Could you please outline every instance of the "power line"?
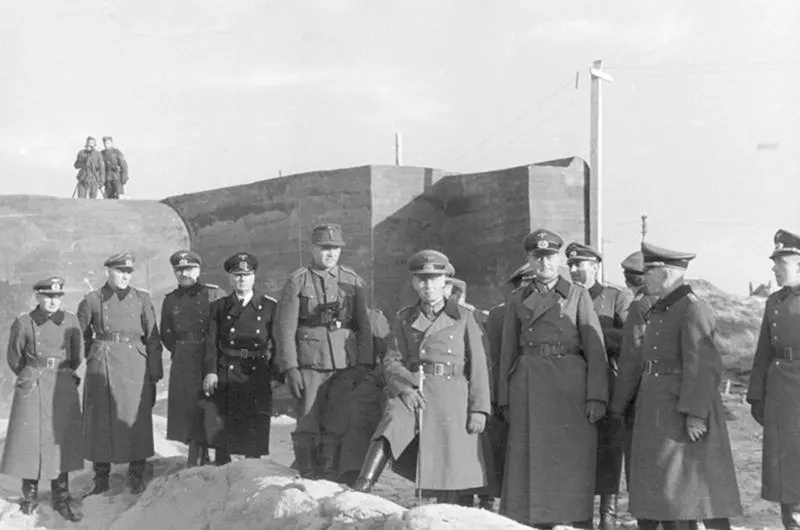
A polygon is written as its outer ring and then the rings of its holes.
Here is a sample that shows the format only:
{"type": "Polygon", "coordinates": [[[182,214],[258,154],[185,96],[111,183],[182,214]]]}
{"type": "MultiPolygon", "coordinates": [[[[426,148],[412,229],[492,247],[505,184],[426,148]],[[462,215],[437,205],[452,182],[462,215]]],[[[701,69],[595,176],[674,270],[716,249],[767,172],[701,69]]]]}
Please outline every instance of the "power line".
{"type": "Polygon", "coordinates": [[[473,154],[480,148],[490,140],[496,137],[508,129],[533,112],[540,108],[546,103],[570,87],[574,85],[574,79],[571,78],[570,81],[562,85],[549,94],[540,99],[532,108],[521,113],[509,122],[485,137],[470,148],[464,150],[461,154],[454,158],[454,163],[459,161],[466,156],[473,154]]]}

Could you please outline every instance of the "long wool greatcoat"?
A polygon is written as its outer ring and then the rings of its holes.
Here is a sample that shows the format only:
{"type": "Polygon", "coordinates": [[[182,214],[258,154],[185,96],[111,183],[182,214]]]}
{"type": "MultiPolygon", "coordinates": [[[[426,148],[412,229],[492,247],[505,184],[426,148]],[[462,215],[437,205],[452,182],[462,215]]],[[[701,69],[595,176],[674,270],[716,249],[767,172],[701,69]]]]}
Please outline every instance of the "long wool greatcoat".
{"type": "Polygon", "coordinates": [[[587,290],[560,278],[551,290],[539,292],[534,284],[518,289],[509,299],[504,322],[498,385],[498,404],[509,409],[509,431],[504,484],[501,502],[501,513],[523,523],[559,523],[585,520],[592,517],[597,440],[597,429],[586,416],[586,404],[589,399],[606,403],[608,399],[608,365],[599,321],[587,290]],[[560,355],[543,355],[541,349],[559,351],[560,355]]]}
{"type": "Polygon", "coordinates": [[[155,384],[163,375],[161,345],[154,308],[147,293],[131,287],[124,290],[114,290],[106,283],[101,289],[89,293],[80,303],[77,314],[86,344],[86,369],[84,391],[84,458],[94,462],[124,463],[148,458],[154,454],[152,418],[152,408],[155,401],[155,384]],[[109,340],[112,333],[125,340],[109,340]]]}
{"type": "Polygon", "coordinates": [[[636,392],[636,413],[631,460],[630,511],[637,518],[655,520],[691,520],[730,517],[742,514],[724,412],[719,391],[722,366],[720,354],[714,345],[714,321],[710,308],[696,297],[688,286],[682,286],[655,302],[650,313],[638,358],[632,354],[621,358],[620,371],[611,407],[612,411],[622,413],[636,392]],[[708,432],[698,441],[691,442],[685,428],[685,421],[688,414],[707,419],[708,432]],[[648,361],[652,361],[660,376],[643,369],[648,361]]]}
{"type": "Polygon", "coordinates": [[[204,432],[198,423],[201,418],[198,403],[202,395],[203,361],[205,350],[205,339],[208,323],[210,303],[225,296],[226,292],[215,285],[198,283],[188,288],[178,287],[166,296],[162,305],[160,329],[162,342],[171,354],[171,367],[169,380],[167,431],[167,439],[186,443],[191,439],[204,443],[204,432]]]}
{"type": "Polygon", "coordinates": [[[216,373],[219,379],[216,391],[210,398],[201,400],[201,406],[204,410],[204,426],[206,440],[210,446],[226,450],[232,454],[241,454],[251,458],[269,454],[269,449],[272,403],[273,325],[277,302],[265,294],[255,291],[248,304],[242,304],[234,292],[211,303],[203,364],[204,374],[216,373]],[[242,358],[226,354],[226,351],[240,352],[244,351],[256,357],[242,358]]]}
{"type": "Polygon", "coordinates": [[[774,356],[777,350],[787,350],[800,359],[800,293],[796,290],[784,288],[770,296],[767,300],[747,395],[748,402],[761,401],[765,407],[763,425],[764,429],[762,461],[762,497],[769,501],[794,504],[800,503],[800,360],[788,360],[774,356]]]}
{"type": "Polygon", "coordinates": [[[79,324],[74,314],[58,311],[48,318],[48,314],[38,308],[28,314],[20,315],[12,325],[7,354],[8,364],[17,377],[0,472],[20,478],[35,479],[55,479],[60,473],[83,469],[83,462],[80,401],[77,388],[79,381],[74,372],[81,362],[83,345],[79,324]]]}
{"type": "Polygon", "coordinates": [[[420,310],[419,304],[404,308],[393,325],[391,338],[388,342],[385,363],[385,374],[389,396],[386,408],[372,440],[384,437],[389,442],[393,458],[410,463],[412,470],[417,457],[412,443],[417,437],[415,433],[415,414],[401,402],[399,395],[402,391],[417,386],[419,378],[416,372],[420,363],[453,363],[457,368],[457,374],[450,376],[425,374],[422,389],[427,404],[422,414],[422,427],[418,442],[420,454],[420,488],[427,490],[455,490],[483,487],[487,482],[487,470],[479,435],[467,433],[468,413],[490,414],[490,396],[484,337],[471,311],[451,302],[447,302],[442,312],[431,321],[420,310]],[[411,446],[410,452],[403,454],[411,446]]]}

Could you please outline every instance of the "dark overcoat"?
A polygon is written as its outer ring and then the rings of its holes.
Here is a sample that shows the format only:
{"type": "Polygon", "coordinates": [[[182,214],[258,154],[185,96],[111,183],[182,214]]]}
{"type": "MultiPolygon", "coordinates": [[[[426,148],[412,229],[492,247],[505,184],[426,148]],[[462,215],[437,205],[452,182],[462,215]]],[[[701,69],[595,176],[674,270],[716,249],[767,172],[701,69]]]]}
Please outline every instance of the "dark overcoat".
{"type": "Polygon", "coordinates": [[[0,473],[28,479],[55,479],[61,473],[83,469],[81,411],[78,390],[79,379],[74,372],[81,362],[83,345],[80,327],[74,314],[62,311],[50,315],[38,308],[30,313],[21,315],[12,323],[7,354],[8,365],[17,377],[13,397],[0,473]]]}
{"type": "Polygon", "coordinates": [[[714,344],[714,321],[710,308],[696,297],[689,286],[681,286],[655,302],[647,320],[639,360],[630,355],[621,358],[620,373],[611,408],[615,412],[623,412],[636,391],[636,412],[631,460],[630,511],[636,518],[654,520],[692,520],[731,517],[742,514],[723,406],[719,390],[722,368],[721,357],[714,344]],[[688,436],[685,425],[687,414],[707,420],[708,432],[698,441],[692,442],[688,436]]]}
{"type": "Polygon", "coordinates": [[[509,408],[509,430],[501,513],[523,523],[560,523],[585,520],[592,518],[597,441],[597,429],[587,418],[586,407],[589,400],[607,403],[609,370],[599,321],[587,289],[560,278],[552,289],[540,291],[537,283],[517,289],[509,299],[505,314],[498,382],[498,404],[509,408]]]}
{"type": "Polygon", "coordinates": [[[149,296],[146,292],[131,287],[117,291],[106,284],[100,289],[90,293],[80,302],[77,314],[86,344],[86,369],[84,389],[84,458],[94,462],[124,463],[145,459],[154,454],[152,411],[156,396],[155,384],[163,377],[162,350],[155,312],[149,296]]]}
{"type": "Polygon", "coordinates": [[[272,408],[272,395],[273,329],[276,301],[266,294],[255,291],[248,304],[243,304],[234,293],[211,302],[203,367],[205,374],[217,373],[219,380],[217,390],[210,398],[201,400],[206,441],[210,446],[225,449],[230,453],[254,457],[269,454],[270,431],[272,408]],[[246,353],[248,357],[243,358],[236,355],[246,353]]]}
{"type": "Polygon", "coordinates": [[[160,329],[162,342],[171,355],[168,396],[167,439],[187,443],[191,439],[200,442],[204,442],[203,430],[198,423],[201,418],[198,403],[202,396],[203,362],[205,351],[205,338],[208,327],[209,312],[211,302],[226,295],[225,291],[214,284],[198,284],[188,288],[179,287],[167,295],[162,304],[160,329]]]}
{"type": "Polygon", "coordinates": [[[762,497],[769,501],[792,504],[800,503],[800,289],[783,288],[767,298],[747,395],[748,402],[760,401],[764,404],[762,470],[762,497]]]}
{"type": "MultiPolygon", "coordinates": [[[[453,375],[426,374],[421,388],[427,404],[422,414],[422,426],[418,441],[421,475],[418,479],[421,488],[427,490],[458,490],[482,487],[487,484],[487,468],[479,435],[467,433],[467,422],[470,413],[490,414],[490,395],[484,337],[471,311],[449,301],[432,322],[421,312],[419,304],[402,309],[392,327],[392,339],[388,343],[384,369],[389,397],[385,411],[372,440],[383,437],[388,441],[393,457],[415,463],[418,455],[402,455],[417,439],[415,414],[406,407],[399,398],[401,392],[419,385],[418,366],[422,363],[449,363],[453,368],[453,375]]],[[[406,475],[413,477],[413,472],[406,475]]]]}

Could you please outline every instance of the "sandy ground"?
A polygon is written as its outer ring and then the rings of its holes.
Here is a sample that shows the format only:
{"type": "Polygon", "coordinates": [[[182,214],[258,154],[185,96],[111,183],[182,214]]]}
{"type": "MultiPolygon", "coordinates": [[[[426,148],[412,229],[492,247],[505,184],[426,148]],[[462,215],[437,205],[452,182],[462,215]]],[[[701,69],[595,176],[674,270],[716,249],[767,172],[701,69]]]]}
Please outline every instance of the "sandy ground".
{"type": "MultiPolygon", "coordinates": [[[[748,405],[742,403],[741,395],[733,395],[724,399],[730,414],[728,423],[744,510],[744,516],[733,521],[736,527],[752,529],[780,528],[778,507],[759,498],[760,486],[761,428],[750,418],[748,405]]],[[[86,517],[83,524],[78,526],[68,525],[49,508],[49,484],[41,483],[41,504],[37,517],[27,517],[20,514],[15,503],[19,495],[19,480],[0,475],[0,528],[52,528],[75,527],[101,528],[135,504],[138,499],[126,491],[124,484],[125,466],[114,466],[112,481],[112,495],[90,498],[76,506],[86,517]]],[[[168,475],[181,469],[186,450],[184,446],[165,439],[166,420],[164,419],[165,403],[161,399],[155,408],[154,427],[158,457],[150,460],[150,473],[154,476],[168,475]]],[[[387,470],[372,492],[409,509],[417,505],[412,483],[387,470]]],[[[272,431],[271,461],[288,466],[292,460],[291,433],[295,425],[291,418],[284,416],[274,419],[272,431]]],[[[71,484],[73,495],[77,496],[91,488],[91,470],[87,462],[85,472],[74,474],[71,484]]],[[[636,528],[634,520],[627,513],[622,513],[623,528],[636,528]]],[[[622,494],[621,509],[625,512],[627,505],[627,496],[622,494]]],[[[0,433],[5,431],[5,424],[0,422],[0,433]]]]}

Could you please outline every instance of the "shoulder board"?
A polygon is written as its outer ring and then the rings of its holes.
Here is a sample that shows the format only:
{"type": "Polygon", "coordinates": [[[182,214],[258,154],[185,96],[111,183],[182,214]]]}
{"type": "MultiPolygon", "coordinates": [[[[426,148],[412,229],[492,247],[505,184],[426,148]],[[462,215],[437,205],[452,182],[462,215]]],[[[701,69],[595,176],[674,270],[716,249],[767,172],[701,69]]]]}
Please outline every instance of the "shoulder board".
{"type": "Polygon", "coordinates": [[[476,310],[475,306],[472,305],[467,303],[463,303],[459,302],[458,306],[471,312],[475,312],[476,310]]]}
{"type": "Polygon", "coordinates": [[[150,293],[150,291],[146,289],[140,288],[131,287],[131,290],[139,293],[149,295],[150,293]]]}
{"type": "Polygon", "coordinates": [[[687,294],[687,297],[690,301],[695,302],[699,302],[700,300],[697,295],[693,292],[691,292],[687,294]]]}
{"type": "Polygon", "coordinates": [[[611,289],[622,292],[622,291],[627,290],[623,287],[612,283],[607,282],[603,282],[603,287],[607,289],[611,289]]]}
{"type": "Polygon", "coordinates": [[[262,298],[265,300],[268,300],[273,302],[277,304],[277,300],[273,297],[266,294],[262,294],[262,298]]]}
{"type": "Polygon", "coordinates": [[[414,304],[401,308],[397,313],[397,316],[400,318],[404,317],[406,313],[410,312],[415,306],[414,304]]]}
{"type": "Polygon", "coordinates": [[[289,276],[290,279],[294,279],[300,276],[308,270],[308,268],[306,267],[302,267],[292,272],[289,276]]]}
{"type": "Polygon", "coordinates": [[[25,316],[28,315],[28,312],[23,312],[19,314],[17,318],[20,318],[25,316]]]}
{"type": "Polygon", "coordinates": [[[219,289],[220,287],[218,285],[210,283],[205,283],[202,285],[206,288],[211,289],[219,289]]]}
{"type": "Polygon", "coordinates": [[[358,276],[358,275],[354,270],[349,267],[345,265],[339,265],[339,267],[342,271],[358,276]]]}

